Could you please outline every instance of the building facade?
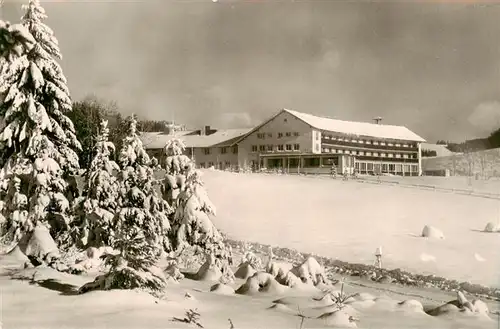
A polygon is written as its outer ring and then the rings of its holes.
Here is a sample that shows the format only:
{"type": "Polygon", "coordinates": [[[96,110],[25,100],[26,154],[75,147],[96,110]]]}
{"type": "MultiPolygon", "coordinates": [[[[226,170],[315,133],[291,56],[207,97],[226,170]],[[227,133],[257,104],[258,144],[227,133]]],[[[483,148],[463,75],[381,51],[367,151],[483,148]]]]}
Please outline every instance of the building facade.
{"type": "Polygon", "coordinates": [[[426,141],[405,127],[361,122],[352,122],[320,117],[304,113],[284,109],[253,129],[239,129],[217,130],[206,127],[201,130],[184,132],[180,135],[174,136],[169,134],[155,133],[152,143],[143,142],[148,152],[163,162],[165,155],[163,149],[168,140],[175,137],[183,140],[186,145],[186,155],[190,157],[202,168],[232,169],[251,168],[255,170],[270,169],[280,169],[289,173],[313,173],[322,174],[329,173],[334,165],[337,172],[351,174],[356,171],[361,174],[387,174],[407,176],[422,175],[421,152],[421,143],[426,141]]]}
{"type": "Polygon", "coordinates": [[[306,173],[328,173],[334,165],[339,173],[353,173],[355,170],[361,174],[388,174],[410,176],[421,175],[421,144],[424,140],[403,126],[394,126],[357,122],[349,122],[315,116],[285,109],[251,131],[238,141],[239,151],[239,166],[249,165],[255,168],[273,169],[278,168],[291,173],[297,172],[306,173]]]}
{"type": "Polygon", "coordinates": [[[141,138],[148,154],[157,158],[163,167],[166,157],[165,150],[165,146],[169,140],[176,138],[182,140],[186,147],[184,154],[192,159],[199,168],[207,168],[214,167],[221,170],[234,169],[238,169],[238,146],[235,142],[243,136],[248,133],[250,129],[231,129],[221,130],[213,129],[209,126],[202,128],[204,129],[169,133],[160,132],[152,133],[142,133],[141,138]]]}

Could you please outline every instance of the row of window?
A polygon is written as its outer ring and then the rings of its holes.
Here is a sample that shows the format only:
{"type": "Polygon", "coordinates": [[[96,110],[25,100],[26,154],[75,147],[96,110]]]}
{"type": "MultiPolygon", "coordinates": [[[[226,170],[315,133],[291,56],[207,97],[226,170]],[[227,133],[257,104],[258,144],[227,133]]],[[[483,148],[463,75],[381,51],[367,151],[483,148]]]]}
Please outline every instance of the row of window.
{"type": "MultiPolygon", "coordinates": [[[[294,137],[298,137],[300,133],[296,132],[288,132],[282,133],[284,132],[278,132],[277,134],[277,138],[282,138],[283,136],[290,137],[293,135],[294,137]]],[[[257,133],[257,137],[258,139],[273,138],[273,134],[271,133],[257,133]]]]}
{"type": "Polygon", "coordinates": [[[224,162],[219,162],[218,165],[214,164],[214,162],[210,162],[204,163],[206,162],[201,162],[199,165],[200,168],[209,168],[213,166],[217,166],[217,169],[225,169],[231,167],[231,165],[230,161],[226,161],[224,162]]]}
{"type": "MultiPolygon", "coordinates": [[[[219,148],[220,152],[220,154],[227,154],[231,148],[231,152],[234,154],[237,154],[238,152],[238,147],[236,146],[232,146],[234,147],[223,147],[219,148]]],[[[205,155],[209,155],[212,153],[212,149],[210,148],[204,148],[204,153],[205,155]]]]}
{"type": "Polygon", "coordinates": [[[362,162],[356,162],[355,168],[362,172],[379,171],[392,173],[411,172],[418,172],[418,165],[400,164],[388,164],[386,163],[378,164],[362,162]]]}
{"type": "Polygon", "coordinates": [[[264,152],[283,151],[299,151],[300,149],[300,145],[298,144],[281,144],[279,145],[252,145],[252,152],[264,152]]]}
{"type": "Polygon", "coordinates": [[[410,154],[390,153],[363,151],[350,150],[340,149],[327,148],[323,148],[323,153],[334,153],[347,154],[365,156],[382,157],[395,158],[399,158],[408,159],[417,158],[417,154],[410,154]]]}
{"type": "Polygon", "coordinates": [[[371,140],[359,139],[355,139],[344,137],[329,135],[324,134],[323,139],[343,142],[347,142],[354,143],[370,145],[376,145],[394,147],[417,147],[417,145],[416,144],[406,143],[396,143],[381,141],[371,140]]]}

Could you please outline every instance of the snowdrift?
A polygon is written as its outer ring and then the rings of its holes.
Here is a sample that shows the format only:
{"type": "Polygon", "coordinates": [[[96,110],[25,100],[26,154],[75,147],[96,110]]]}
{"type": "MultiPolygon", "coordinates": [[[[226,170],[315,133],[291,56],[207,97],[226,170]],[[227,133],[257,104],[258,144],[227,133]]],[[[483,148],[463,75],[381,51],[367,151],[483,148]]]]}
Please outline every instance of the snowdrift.
{"type": "Polygon", "coordinates": [[[427,238],[440,239],[444,239],[445,237],[442,231],[437,228],[434,227],[429,225],[427,225],[423,228],[421,236],[427,238]]]}
{"type": "Polygon", "coordinates": [[[284,286],[277,282],[271,274],[263,272],[257,272],[246,280],[247,281],[236,290],[236,294],[247,295],[253,295],[261,293],[275,294],[279,295],[284,293],[289,287],[284,286]]]}

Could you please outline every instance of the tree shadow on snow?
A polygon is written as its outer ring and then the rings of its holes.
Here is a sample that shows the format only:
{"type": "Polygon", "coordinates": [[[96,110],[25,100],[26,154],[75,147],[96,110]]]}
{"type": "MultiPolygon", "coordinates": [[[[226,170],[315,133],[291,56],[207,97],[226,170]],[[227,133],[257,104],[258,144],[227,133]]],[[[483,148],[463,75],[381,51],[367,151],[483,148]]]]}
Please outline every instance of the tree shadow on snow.
{"type": "Polygon", "coordinates": [[[185,271],[181,271],[181,274],[183,274],[185,279],[194,280],[196,281],[198,279],[197,276],[197,272],[185,271]]]}
{"type": "Polygon", "coordinates": [[[70,284],[60,282],[60,281],[52,279],[44,279],[46,280],[37,281],[36,284],[44,288],[51,290],[60,292],[60,295],[64,295],[69,296],[78,294],[78,287],[75,286],[70,284]]]}
{"type": "Polygon", "coordinates": [[[32,278],[19,276],[17,277],[13,277],[14,280],[29,281],[29,285],[37,285],[43,288],[58,292],[62,295],[67,296],[78,295],[78,290],[79,288],[71,284],[63,283],[58,280],[54,279],[34,280],[32,278]]]}

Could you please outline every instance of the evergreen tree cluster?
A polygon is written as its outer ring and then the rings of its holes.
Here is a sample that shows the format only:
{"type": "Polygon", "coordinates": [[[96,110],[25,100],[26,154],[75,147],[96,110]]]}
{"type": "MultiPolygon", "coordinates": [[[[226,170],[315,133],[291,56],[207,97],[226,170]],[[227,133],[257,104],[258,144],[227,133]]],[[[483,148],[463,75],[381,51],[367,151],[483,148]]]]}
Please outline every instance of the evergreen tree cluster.
{"type": "Polygon", "coordinates": [[[161,256],[168,252],[179,255],[186,246],[193,246],[214,256],[220,261],[227,259],[226,247],[222,236],[210,220],[210,216],[215,214],[215,207],[210,201],[194,163],[184,155],[184,146],[180,140],[173,139],[164,147],[167,154],[165,180],[155,180],[154,171],[159,166],[155,159],[150,159],[140,139],[137,119],[133,116],[119,122],[121,138],[118,153],[111,138],[105,111],[98,109],[92,120],[99,120],[98,130],[88,125],[86,133],[91,135],[83,144],[90,150],[82,153],[82,136],[77,131],[70,117],[77,118],[65,77],[57,60],[61,58],[58,42],[52,31],[44,22],[47,17],[38,0],[31,0],[22,8],[25,12],[19,25],[0,21],[0,116],[5,124],[0,130],[0,236],[3,245],[14,246],[30,238],[38,227],[46,228],[60,250],[80,249],[109,246],[114,252],[107,255],[108,272],[82,290],[97,288],[146,288],[154,291],[163,290],[167,280],[154,269],[161,256]],[[88,167],[85,173],[82,196],[75,186],[81,163],[88,167]],[[79,161],[83,153],[87,160],[79,161]]]}

